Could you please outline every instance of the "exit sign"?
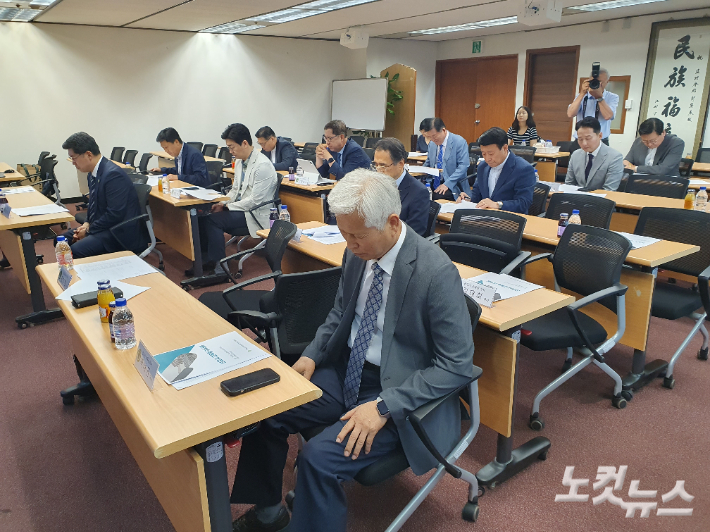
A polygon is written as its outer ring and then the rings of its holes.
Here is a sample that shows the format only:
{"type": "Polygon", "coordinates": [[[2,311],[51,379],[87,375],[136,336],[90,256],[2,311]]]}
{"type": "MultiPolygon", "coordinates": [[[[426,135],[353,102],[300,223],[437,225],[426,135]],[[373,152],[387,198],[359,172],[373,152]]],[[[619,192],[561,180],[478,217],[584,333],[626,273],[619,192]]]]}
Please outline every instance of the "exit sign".
{"type": "Polygon", "coordinates": [[[473,41],[472,46],[472,54],[478,54],[482,53],[482,41],[480,40],[476,40],[478,41],[473,41]]]}

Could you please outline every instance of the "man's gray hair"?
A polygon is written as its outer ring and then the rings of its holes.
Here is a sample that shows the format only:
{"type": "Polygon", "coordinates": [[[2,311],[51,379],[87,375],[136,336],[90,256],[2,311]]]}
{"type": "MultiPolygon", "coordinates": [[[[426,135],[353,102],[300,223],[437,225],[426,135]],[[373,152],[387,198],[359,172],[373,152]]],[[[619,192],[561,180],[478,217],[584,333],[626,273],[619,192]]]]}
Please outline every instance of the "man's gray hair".
{"type": "MultiPolygon", "coordinates": [[[[608,79],[610,78],[610,74],[608,70],[609,69],[604,68],[600,68],[599,73],[601,75],[605,73],[608,79]]],[[[591,78],[591,74],[590,72],[590,76],[591,78]]]]}
{"type": "Polygon", "coordinates": [[[394,179],[388,175],[360,168],[352,171],[345,175],[335,186],[328,196],[328,202],[331,213],[335,215],[348,215],[356,212],[365,222],[366,227],[373,228],[381,231],[385,229],[388,217],[392,214],[400,215],[401,209],[400,195],[394,179]]]}

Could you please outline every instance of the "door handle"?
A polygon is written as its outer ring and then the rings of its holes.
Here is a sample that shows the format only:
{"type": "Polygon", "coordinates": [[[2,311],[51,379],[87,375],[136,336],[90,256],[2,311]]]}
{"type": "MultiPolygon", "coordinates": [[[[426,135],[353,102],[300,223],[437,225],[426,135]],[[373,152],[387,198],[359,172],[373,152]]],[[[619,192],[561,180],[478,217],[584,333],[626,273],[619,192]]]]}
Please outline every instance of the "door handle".
{"type": "Polygon", "coordinates": [[[480,124],[480,120],[476,120],[475,123],[476,124],[480,124]]]}
{"type": "Polygon", "coordinates": [[[479,109],[481,106],[481,104],[480,103],[476,103],[475,105],[475,109],[479,109]]]}

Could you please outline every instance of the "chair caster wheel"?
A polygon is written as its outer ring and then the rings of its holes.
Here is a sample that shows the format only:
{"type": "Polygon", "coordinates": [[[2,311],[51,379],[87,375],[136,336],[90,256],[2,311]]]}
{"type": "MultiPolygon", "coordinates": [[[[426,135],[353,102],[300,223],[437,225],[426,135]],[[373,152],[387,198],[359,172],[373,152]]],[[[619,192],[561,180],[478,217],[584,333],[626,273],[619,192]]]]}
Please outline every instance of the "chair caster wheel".
{"type": "Polygon", "coordinates": [[[462,518],[467,521],[472,522],[476,522],[478,518],[480,513],[480,509],[479,505],[471,502],[468,502],[464,507],[462,511],[462,518]]]}
{"type": "Polygon", "coordinates": [[[631,390],[622,390],[621,395],[626,401],[631,401],[633,398],[633,391],[631,390]]]}
{"type": "Polygon", "coordinates": [[[496,488],[498,482],[494,481],[488,484],[488,488],[492,490],[496,488]]]}
{"type": "Polygon", "coordinates": [[[545,425],[543,419],[536,415],[531,415],[530,418],[529,423],[529,427],[533,430],[537,431],[541,431],[544,427],[545,425]]]}
{"type": "Polygon", "coordinates": [[[697,357],[698,359],[703,360],[708,360],[708,348],[701,348],[698,352],[697,357]]]}
{"type": "Polygon", "coordinates": [[[285,497],[285,501],[290,511],[293,511],[293,504],[295,497],[295,492],[292,490],[287,493],[285,497]]]}
{"type": "Polygon", "coordinates": [[[620,395],[612,398],[612,405],[618,409],[624,409],[627,405],[627,401],[625,398],[621,397],[621,393],[620,395]]]}
{"type": "Polygon", "coordinates": [[[164,272],[165,271],[165,267],[163,263],[159,264],[158,268],[159,270],[164,272]]]}
{"type": "Polygon", "coordinates": [[[192,290],[192,287],[189,285],[185,285],[182,287],[184,291],[188,292],[192,290]]]}
{"type": "Polygon", "coordinates": [[[572,362],[571,360],[566,359],[561,369],[561,373],[565,373],[566,372],[571,368],[572,362]]]}
{"type": "Polygon", "coordinates": [[[664,377],[663,382],[663,387],[670,389],[673,389],[675,385],[675,380],[672,376],[666,377],[664,377]]]}
{"type": "Polygon", "coordinates": [[[546,461],[547,459],[548,451],[549,449],[538,455],[538,459],[542,461],[546,461]]]}
{"type": "Polygon", "coordinates": [[[38,264],[44,264],[43,255],[38,255],[36,258],[36,260],[38,264]]]}
{"type": "Polygon", "coordinates": [[[17,324],[19,329],[27,329],[29,325],[29,323],[27,322],[18,322],[18,324],[17,324]]]}
{"type": "Polygon", "coordinates": [[[64,405],[70,406],[74,404],[75,402],[75,397],[72,395],[63,396],[65,395],[62,396],[62,401],[64,405]]]}

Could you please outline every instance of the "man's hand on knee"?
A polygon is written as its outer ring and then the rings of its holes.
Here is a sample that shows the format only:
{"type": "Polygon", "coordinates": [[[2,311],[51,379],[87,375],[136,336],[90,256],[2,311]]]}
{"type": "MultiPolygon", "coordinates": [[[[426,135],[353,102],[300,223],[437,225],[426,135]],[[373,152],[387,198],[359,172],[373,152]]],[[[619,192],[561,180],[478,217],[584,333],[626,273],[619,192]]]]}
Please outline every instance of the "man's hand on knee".
{"type": "Polygon", "coordinates": [[[370,452],[375,435],[386,425],[387,418],[381,416],[376,406],[376,400],[359,405],[342,416],[340,420],[347,420],[346,424],[336,438],[337,443],[341,443],[350,432],[350,435],[344,451],[344,456],[348,456],[352,455],[353,460],[357,459],[364,445],[366,455],[370,452]]]}
{"type": "Polygon", "coordinates": [[[301,356],[292,367],[294,370],[302,375],[307,379],[310,380],[314,372],[316,366],[314,361],[307,357],[301,356]]]}

